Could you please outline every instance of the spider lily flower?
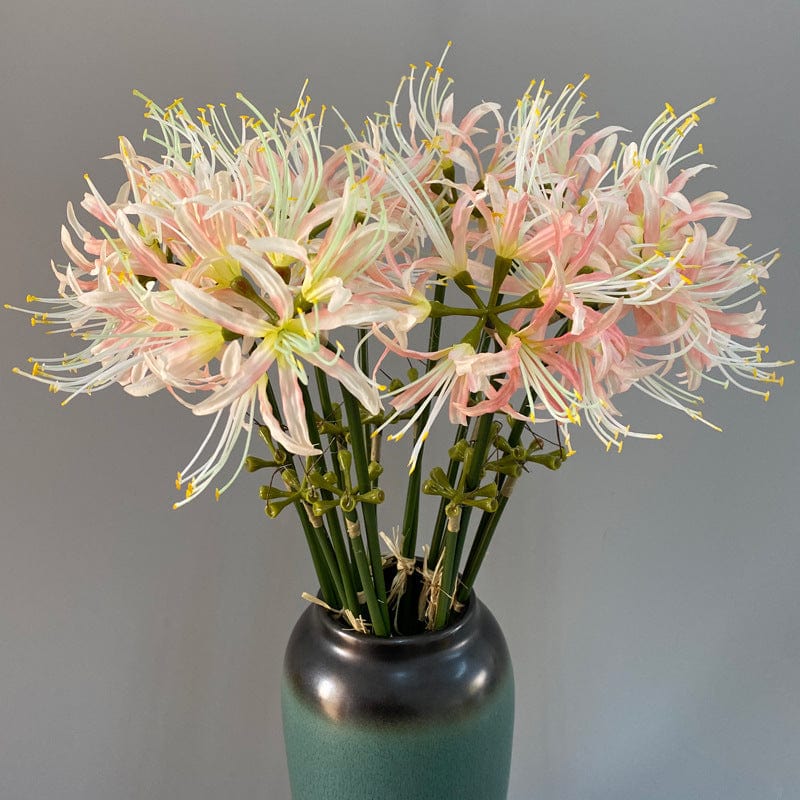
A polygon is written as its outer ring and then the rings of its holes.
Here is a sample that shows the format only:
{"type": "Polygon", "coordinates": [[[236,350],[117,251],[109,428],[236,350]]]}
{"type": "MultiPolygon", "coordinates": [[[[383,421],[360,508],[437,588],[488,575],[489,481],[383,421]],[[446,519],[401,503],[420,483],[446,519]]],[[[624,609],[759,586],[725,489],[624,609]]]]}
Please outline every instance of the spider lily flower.
{"type": "Polygon", "coordinates": [[[509,260],[533,260],[547,253],[550,248],[559,252],[565,234],[571,229],[571,213],[551,214],[551,209],[535,210],[526,193],[519,194],[512,188],[505,191],[493,175],[486,175],[486,191],[473,195],[474,208],[482,215],[494,251],[497,256],[509,260]],[[490,203],[485,202],[488,196],[490,203]]]}
{"type": "MultiPolygon", "coordinates": [[[[342,359],[339,353],[330,353],[321,342],[319,330],[313,330],[314,314],[296,316],[292,292],[270,264],[244,248],[234,247],[232,251],[258,288],[269,300],[276,318],[258,318],[232,305],[208,290],[201,289],[185,281],[173,281],[174,291],[188,307],[227,330],[253,341],[255,345],[246,357],[230,345],[232,368],[215,384],[207,397],[191,406],[195,415],[215,415],[215,427],[223,410],[228,409],[229,417],[239,419],[239,425],[226,425],[222,434],[230,439],[238,438],[243,428],[250,437],[249,423],[241,422],[245,406],[249,417],[258,399],[258,409],[273,438],[290,452],[306,456],[318,454],[309,437],[300,383],[308,383],[304,363],[318,367],[343,385],[372,413],[380,411],[380,402],[374,384],[342,359]],[[274,365],[277,370],[285,431],[278,421],[267,398],[268,371],[274,365]]],[[[182,472],[178,482],[191,487],[191,494],[207,487],[225,462],[219,458],[229,455],[233,446],[226,440],[198,470],[182,472]]],[[[245,449],[236,470],[237,475],[243,466],[247,453],[245,449]]]]}
{"type": "Polygon", "coordinates": [[[326,303],[330,311],[335,312],[350,300],[352,293],[348,286],[353,280],[373,265],[385,248],[394,231],[388,220],[384,209],[378,209],[378,217],[373,221],[356,223],[357,215],[372,208],[372,201],[356,183],[354,174],[353,179],[345,188],[343,197],[318,250],[307,260],[305,274],[301,287],[302,295],[305,300],[315,305],[326,303]]]}
{"type": "Polygon", "coordinates": [[[415,175],[422,180],[429,176],[426,170],[437,165],[436,152],[441,143],[440,125],[445,107],[452,110],[452,95],[448,93],[453,80],[444,76],[443,62],[452,43],[448,43],[438,63],[427,62],[418,79],[416,65],[410,64],[410,73],[402,78],[394,98],[389,104],[388,115],[378,115],[370,122],[374,132],[380,132],[380,152],[393,153],[406,159],[415,166],[415,175]],[[407,135],[398,114],[400,93],[407,86],[408,114],[407,135]]]}
{"type": "Polygon", "coordinates": [[[526,193],[542,199],[560,195],[563,190],[559,188],[568,177],[567,166],[572,156],[571,147],[574,136],[582,132],[581,125],[594,117],[578,115],[586,96],[581,88],[590,77],[587,73],[578,84],[568,84],[555,100],[551,100],[552,93],[545,88],[544,81],[539,82],[536,92],[531,94],[536,82],[532,81],[522,98],[518,99],[516,109],[509,122],[510,142],[503,160],[513,171],[514,188],[519,194],[526,193]]]}
{"type": "Polygon", "coordinates": [[[376,430],[376,434],[393,423],[400,414],[416,406],[415,412],[399,431],[388,436],[388,440],[399,441],[425,412],[427,417],[414,445],[408,465],[411,473],[415,469],[420,450],[425,441],[436,418],[447,402],[450,423],[466,425],[469,417],[508,408],[508,403],[515,387],[513,382],[506,382],[500,391],[490,382],[493,377],[505,376],[517,367],[517,358],[514,350],[503,348],[497,352],[479,354],[469,343],[463,342],[432,353],[426,353],[400,348],[379,333],[379,338],[393,352],[404,357],[426,359],[432,364],[426,373],[397,392],[390,402],[396,411],[376,430]],[[483,393],[487,398],[476,407],[469,407],[470,394],[483,393]]]}

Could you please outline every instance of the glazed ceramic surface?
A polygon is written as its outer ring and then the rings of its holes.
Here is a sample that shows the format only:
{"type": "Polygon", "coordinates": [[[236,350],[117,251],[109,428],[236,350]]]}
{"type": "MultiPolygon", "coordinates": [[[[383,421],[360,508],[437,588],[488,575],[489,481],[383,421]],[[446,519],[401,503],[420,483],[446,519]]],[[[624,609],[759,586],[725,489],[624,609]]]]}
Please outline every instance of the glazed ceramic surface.
{"type": "Polygon", "coordinates": [[[384,639],[366,636],[347,630],[327,612],[313,604],[301,616],[291,636],[285,658],[282,691],[284,730],[293,800],[506,800],[514,716],[514,681],[507,647],[500,627],[488,609],[473,595],[459,619],[444,631],[384,639]]]}

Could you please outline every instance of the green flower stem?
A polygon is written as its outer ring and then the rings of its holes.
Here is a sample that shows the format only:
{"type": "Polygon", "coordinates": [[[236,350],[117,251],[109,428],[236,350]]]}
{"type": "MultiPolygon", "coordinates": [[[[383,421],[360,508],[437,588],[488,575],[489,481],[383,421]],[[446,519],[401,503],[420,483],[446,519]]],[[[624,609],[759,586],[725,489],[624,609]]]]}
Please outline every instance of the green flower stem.
{"type": "Polygon", "coordinates": [[[437,319],[450,316],[463,316],[478,317],[483,316],[484,311],[477,308],[462,308],[446,305],[439,301],[433,300],[430,305],[429,317],[432,319],[437,319]]]}
{"type": "MultiPolygon", "coordinates": [[[[496,306],[494,312],[498,314],[513,310],[521,309],[525,308],[532,309],[541,307],[543,304],[539,296],[538,290],[534,290],[521,297],[514,301],[496,306]]],[[[497,302],[501,304],[501,298],[499,295],[497,302]]]]}
{"type": "MultiPolygon", "coordinates": [[[[345,516],[348,535],[351,541],[358,571],[360,575],[367,606],[369,612],[374,633],[379,636],[388,637],[390,634],[390,630],[387,613],[385,618],[386,607],[385,600],[382,606],[376,594],[375,587],[372,577],[369,560],[363,544],[357,512],[354,510],[345,512],[345,516]]],[[[381,568],[380,576],[382,584],[383,572],[381,568]]]]}
{"type": "MultiPolygon", "coordinates": [[[[409,478],[406,496],[402,533],[403,537],[402,554],[408,558],[415,557],[418,532],[420,492],[422,470],[421,465],[425,447],[424,442],[420,448],[415,468],[409,478]]],[[[431,317],[428,347],[429,353],[438,350],[441,332],[441,318],[431,317]]],[[[418,439],[429,417],[429,405],[420,415],[415,425],[415,440],[418,439]]],[[[435,285],[434,294],[434,303],[441,304],[445,296],[446,284],[440,281],[435,285]]],[[[426,366],[426,372],[430,371],[434,362],[429,360],[426,366]]]]}
{"type": "Polygon", "coordinates": [[[499,491],[500,495],[497,508],[494,512],[484,512],[481,519],[466,562],[457,596],[457,601],[465,604],[472,590],[474,583],[500,519],[507,504],[516,481],[515,477],[507,477],[499,491]]]}
{"type": "Polygon", "coordinates": [[[467,271],[463,271],[453,276],[453,281],[473,302],[478,310],[479,308],[483,314],[486,312],[486,306],[478,293],[472,277],[467,271]]]}
{"type": "Polygon", "coordinates": [[[455,572],[455,553],[462,514],[470,508],[459,507],[456,517],[449,517],[446,532],[444,537],[442,581],[434,623],[433,630],[439,630],[445,626],[448,618],[453,597],[452,593],[448,588],[453,582],[453,576],[455,572]]]}
{"type": "MultiPolygon", "coordinates": [[[[468,530],[472,507],[464,506],[460,510],[457,526],[449,521],[445,545],[445,551],[442,587],[446,602],[440,602],[437,611],[435,628],[439,629],[447,623],[451,605],[450,599],[454,599],[458,577],[458,570],[468,530]]],[[[479,420],[474,444],[471,452],[465,462],[462,480],[464,491],[471,492],[479,487],[484,464],[492,437],[493,414],[484,414],[479,420]]]]}
{"type": "MultiPolygon", "coordinates": [[[[379,604],[380,620],[373,619],[373,628],[378,635],[388,635],[390,627],[382,562],[378,532],[377,509],[374,504],[361,503],[369,558],[372,570],[372,581],[379,604]],[[382,623],[380,628],[387,633],[379,633],[378,621],[382,623]]],[[[369,466],[364,427],[361,419],[359,402],[343,385],[342,393],[350,434],[350,444],[355,465],[358,493],[363,495],[370,491],[372,485],[369,474],[369,466]]],[[[359,566],[363,590],[367,590],[363,572],[359,566]]]]}
{"type": "MultiPolygon", "coordinates": [[[[441,587],[435,614],[433,630],[438,630],[446,625],[453,599],[452,587],[457,568],[455,556],[459,532],[465,516],[469,520],[470,508],[462,505],[455,505],[451,500],[446,510],[447,518],[447,523],[442,554],[443,562],[441,587]]],[[[460,493],[465,491],[466,478],[469,473],[474,453],[474,449],[467,452],[457,489],[460,493]]]]}
{"type": "Polygon", "coordinates": [[[497,255],[495,258],[493,273],[493,279],[488,306],[490,308],[494,308],[497,304],[500,291],[503,282],[510,272],[513,266],[513,260],[497,255]]]}
{"type": "Polygon", "coordinates": [[[305,511],[316,536],[321,554],[325,561],[333,583],[336,601],[332,605],[336,610],[346,607],[357,616],[360,610],[357,601],[352,605],[347,600],[344,590],[339,565],[322,518],[314,514],[308,504],[304,504],[305,511]]]}
{"type": "Polygon", "coordinates": [[[338,608],[334,585],[329,571],[321,554],[316,533],[300,500],[294,503],[299,516],[304,532],[320,587],[322,598],[328,605],[334,608],[338,608]]]}
{"type": "MultiPolygon", "coordinates": [[[[332,513],[336,520],[336,525],[332,526],[333,540],[333,545],[343,573],[347,571],[350,579],[342,578],[349,605],[350,599],[349,593],[351,588],[358,607],[357,593],[360,589],[360,579],[355,562],[355,557],[349,537],[347,537],[349,553],[349,558],[343,545],[344,539],[335,508],[332,513]]],[[[324,371],[315,367],[315,372],[323,418],[330,421],[334,421],[334,410],[330,395],[327,377],[324,371]]],[[[335,435],[329,435],[329,442],[333,469],[338,486],[342,489],[345,485],[338,457],[339,447],[339,441],[335,435]]]]}
{"type": "MultiPolygon", "coordinates": [[[[362,373],[367,376],[370,374],[369,351],[369,338],[366,332],[360,336],[358,355],[359,367],[362,373]]],[[[364,433],[366,443],[370,443],[370,434],[372,429],[369,424],[364,423],[364,433]]],[[[369,464],[369,457],[366,462],[369,464]]]]}
{"type": "MultiPolygon", "coordinates": [[[[357,617],[361,611],[353,581],[351,563],[348,557],[337,509],[333,507],[325,514],[330,526],[330,537],[320,518],[320,526],[315,526],[317,534],[325,539],[320,545],[337,586],[343,604],[357,617]],[[329,559],[333,556],[333,562],[329,559]]],[[[312,442],[318,449],[322,450],[320,438],[316,424],[310,396],[307,387],[301,384],[309,434],[312,442]]],[[[333,460],[339,486],[343,486],[338,469],[338,461],[334,451],[333,460]]],[[[320,495],[322,500],[329,501],[334,498],[330,492],[321,488],[320,495]]],[[[326,469],[324,454],[318,457],[323,473],[326,469]]],[[[323,403],[323,414],[326,418],[330,409],[326,410],[323,403]]]]}
{"type": "MultiPolygon", "coordinates": [[[[447,518],[446,511],[449,500],[443,496],[440,502],[439,507],[434,525],[430,548],[429,562],[435,565],[438,561],[441,551],[447,518]]],[[[454,487],[458,474],[460,462],[451,458],[447,472],[448,484],[454,487]]],[[[468,426],[460,425],[457,427],[454,442],[454,446],[466,436],[468,426]]]]}
{"type": "MultiPolygon", "coordinates": [[[[311,556],[313,565],[318,579],[323,600],[332,607],[341,607],[336,602],[336,590],[330,573],[320,549],[317,535],[301,501],[297,500],[294,504],[301,522],[311,556]]],[[[268,380],[266,390],[268,399],[278,422],[282,424],[280,413],[271,383],[268,380]]],[[[288,456],[287,466],[294,470],[295,466],[293,456],[288,456]]]]}
{"type": "MultiPolygon", "coordinates": [[[[498,491],[499,497],[497,509],[493,512],[484,512],[479,523],[472,546],[468,555],[457,597],[458,602],[465,603],[472,590],[476,578],[501,517],[507,504],[515,484],[516,478],[500,474],[498,478],[498,491]]],[[[514,420],[507,442],[511,448],[516,447],[519,443],[526,424],[523,420],[514,420]]],[[[520,409],[520,414],[527,415],[529,408],[527,398],[520,409]]]]}

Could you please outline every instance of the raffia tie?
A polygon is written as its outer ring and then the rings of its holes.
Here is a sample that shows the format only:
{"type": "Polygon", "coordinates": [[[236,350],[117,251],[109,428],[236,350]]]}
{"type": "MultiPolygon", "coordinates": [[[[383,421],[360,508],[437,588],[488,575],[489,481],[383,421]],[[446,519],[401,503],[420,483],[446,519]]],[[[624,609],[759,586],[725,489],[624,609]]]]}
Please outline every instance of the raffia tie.
{"type": "Polygon", "coordinates": [[[395,627],[398,628],[398,618],[400,607],[400,600],[406,592],[408,579],[416,570],[416,558],[403,556],[402,547],[404,538],[400,534],[400,528],[396,525],[393,529],[393,538],[389,537],[385,532],[381,531],[379,535],[388,549],[390,554],[383,557],[384,567],[394,562],[396,567],[396,573],[392,581],[386,602],[390,606],[394,604],[395,612],[394,619],[395,627]]]}
{"type": "Polygon", "coordinates": [[[302,592],[301,597],[305,600],[321,607],[339,617],[343,617],[355,631],[365,634],[369,633],[366,621],[360,616],[356,617],[353,612],[345,608],[338,610],[333,608],[328,604],[319,598],[307,592],[302,592]]]}
{"type": "Polygon", "coordinates": [[[418,618],[425,621],[427,630],[434,630],[438,606],[442,592],[442,584],[444,557],[444,548],[435,567],[432,571],[428,565],[428,558],[430,550],[429,545],[423,545],[423,556],[422,575],[423,585],[420,595],[418,611],[418,618]]]}

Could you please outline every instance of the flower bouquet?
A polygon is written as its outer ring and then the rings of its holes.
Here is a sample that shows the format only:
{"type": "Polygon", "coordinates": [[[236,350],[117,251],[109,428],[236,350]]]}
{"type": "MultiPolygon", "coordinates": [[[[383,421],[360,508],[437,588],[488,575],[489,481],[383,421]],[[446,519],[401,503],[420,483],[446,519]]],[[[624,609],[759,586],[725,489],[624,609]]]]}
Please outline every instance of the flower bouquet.
{"type": "Polygon", "coordinates": [[[71,263],[54,269],[59,294],[53,299],[31,297],[31,321],[85,340],[85,348],[65,357],[32,359],[29,376],[70,399],[118,384],[135,397],[164,390],[211,425],[197,451],[176,476],[177,509],[209,490],[218,501],[243,470],[266,475],[260,490],[269,518],[290,509],[298,515],[319,582],[319,595],[304,595],[338,616],[355,635],[400,638],[457,625],[516,482],[535,468],[556,469],[574,453],[570,431],[585,423],[606,450],[621,451],[627,438],[660,439],[660,433],[633,430],[615,405],[615,396],[633,388],[711,428],[701,409],[703,381],[741,388],[766,400],[783,362],[765,360],[769,348],[760,343],[762,282],[779,253],[752,257],[730,241],[737,223],[750,213],[717,190],[691,198],[686,186],[706,165],[701,143],[681,154],[682,145],[714,98],[682,114],[666,106],[638,141],[624,142],[623,127],[594,125],[595,115],[583,113],[585,77],[556,95],[533,81],[505,119],[497,103],[483,102],[457,118],[442,61],[406,74],[385,114],[376,114],[357,132],[342,120],[346,144],[323,146],[324,106],[314,112],[304,87],[292,113],[266,116],[241,95],[241,117],[222,104],[189,111],[180,98],[163,108],[143,96],[151,126],[144,136],[162,151],[157,159],[142,155],[122,136],[116,157],[128,176],[113,202],[107,202],[91,182],[81,205],[97,221],[89,230],[69,204],[61,241],[71,263]],[[382,463],[403,451],[409,470],[403,519],[379,521],[382,463]],[[445,417],[454,428],[448,452],[425,451],[433,423],[445,417]],[[439,511],[423,545],[418,531],[422,496],[431,496],[439,511]]]}

